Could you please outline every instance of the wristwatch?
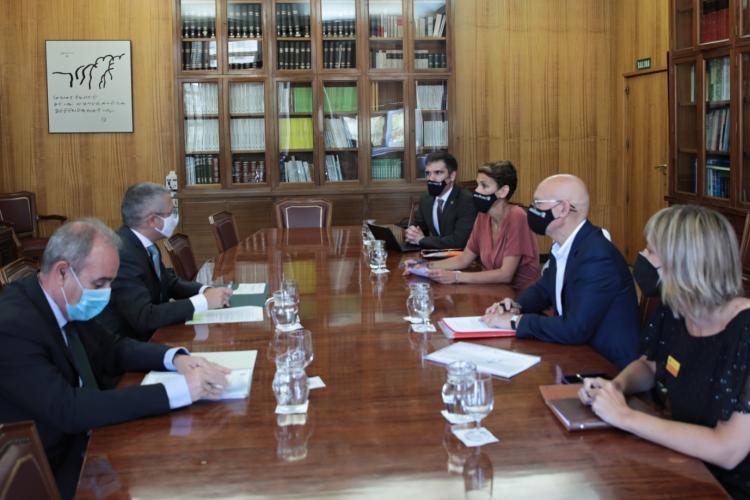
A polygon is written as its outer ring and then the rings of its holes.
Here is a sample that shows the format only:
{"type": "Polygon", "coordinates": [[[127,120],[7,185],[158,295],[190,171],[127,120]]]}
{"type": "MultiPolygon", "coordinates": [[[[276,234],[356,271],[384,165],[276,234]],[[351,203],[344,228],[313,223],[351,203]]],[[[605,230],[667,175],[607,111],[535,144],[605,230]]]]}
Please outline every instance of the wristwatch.
{"type": "Polygon", "coordinates": [[[511,316],[510,321],[510,325],[512,330],[517,330],[518,322],[520,321],[521,315],[517,314],[515,314],[511,316]]]}

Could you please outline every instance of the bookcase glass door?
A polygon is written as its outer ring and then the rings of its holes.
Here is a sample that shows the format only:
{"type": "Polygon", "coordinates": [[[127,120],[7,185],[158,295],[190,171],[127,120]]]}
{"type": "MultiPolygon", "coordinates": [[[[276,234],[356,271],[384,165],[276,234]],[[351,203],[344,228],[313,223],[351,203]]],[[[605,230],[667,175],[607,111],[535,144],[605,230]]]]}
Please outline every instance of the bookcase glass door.
{"type": "Polygon", "coordinates": [[[437,151],[448,151],[448,109],[447,105],[448,89],[448,80],[417,80],[416,86],[415,129],[416,159],[416,177],[421,178],[425,177],[426,158],[429,153],[437,151]]]}
{"type": "Polygon", "coordinates": [[[698,113],[698,108],[696,96],[696,63],[692,62],[677,64],[675,68],[676,80],[676,92],[677,98],[675,127],[676,161],[675,190],[691,194],[697,194],[698,133],[697,123],[698,113]]]}
{"type": "Polygon", "coordinates": [[[740,22],[740,36],[745,37],[750,36],[750,4],[745,0],[741,1],[740,22]]]}
{"type": "Polygon", "coordinates": [[[267,182],[265,168],[266,161],[264,86],[264,82],[230,82],[229,88],[230,139],[232,163],[232,184],[258,184],[267,182]]]}
{"type": "Polygon", "coordinates": [[[740,87],[742,95],[740,100],[741,104],[742,121],[741,126],[741,145],[742,155],[741,159],[742,163],[741,172],[741,190],[740,197],[741,201],[746,203],[750,202],[750,52],[741,52],[741,83],[740,87]]]}
{"type": "Polygon", "coordinates": [[[312,86],[311,82],[292,82],[285,81],[277,83],[279,157],[280,183],[315,183],[315,172],[313,162],[313,107],[312,86]]]}
{"type": "Polygon", "coordinates": [[[701,43],[706,43],[719,40],[724,40],[729,38],[729,0],[699,0],[701,13],[700,22],[700,39],[701,43]]]}
{"type": "Polygon", "coordinates": [[[357,82],[329,81],[323,83],[323,103],[325,154],[324,177],[327,182],[353,181],[358,179],[358,93],[357,82]]]}
{"type": "Polygon", "coordinates": [[[209,71],[218,69],[216,31],[216,6],[214,0],[180,0],[180,11],[182,46],[182,71],[209,71]]]}
{"type": "Polygon", "coordinates": [[[219,87],[217,83],[201,82],[187,82],[182,85],[183,94],[186,184],[190,185],[203,184],[217,184],[221,182],[219,163],[220,140],[219,127],[219,87]]]}
{"type": "Polygon", "coordinates": [[[263,67],[263,7],[261,3],[239,0],[227,0],[227,55],[228,59],[227,68],[231,70],[237,70],[258,69],[263,67]]]}
{"type": "Polygon", "coordinates": [[[675,48],[680,49],[690,47],[694,45],[693,38],[693,17],[694,11],[693,4],[693,0],[675,0],[674,26],[675,36],[675,48]]]}
{"type": "Polygon", "coordinates": [[[356,5],[355,0],[321,0],[321,9],[322,21],[321,26],[322,34],[322,52],[323,56],[322,65],[323,69],[344,69],[357,67],[356,56],[357,52],[356,39],[356,5]]]}
{"type": "Polygon", "coordinates": [[[705,104],[705,166],[704,195],[719,198],[728,198],[730,186],[730,144],[731,130],[730,107],[730,60],[729,56],[705,59],[705,86],[704,90],[705,104]]]}
{"type": "Polygon", "coordinates": [[[369,0],[368,5],[369,37],[369,45],[370,69],[400,70],[404,67],[403,48],[404,27],[403,16],[403,5],[401,0],[369,0]]]}
{"type": "Polygon", "coordinates": [[[370,81],[370,124],[371,146],[371,180],[376,180],[404,179],[404,161],[405,141],[404,88],[403,81],[370,81]]]}
{"type": "Polygon", "coordinates": [[[446,31],[447,20],[446,13],[446,0],[413,0],[414,66],[414,70],[444,69],[448,67],[447,54],[446,31]]]}
{"type": "Polygon", "coordinates": [[[310,1],[305,1],[276,3],[275,7],[277,54],[277,70],[310,70],[312,66],[310,1]]]}

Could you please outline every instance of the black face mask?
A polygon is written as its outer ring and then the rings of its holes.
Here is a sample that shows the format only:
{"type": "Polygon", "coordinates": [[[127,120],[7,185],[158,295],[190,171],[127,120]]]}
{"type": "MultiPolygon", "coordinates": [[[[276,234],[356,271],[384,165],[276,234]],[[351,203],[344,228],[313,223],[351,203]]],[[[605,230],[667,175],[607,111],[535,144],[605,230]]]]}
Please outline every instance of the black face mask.
{"type": "Polygon", "coordinates": [[[545,235],[547,227],[555,220],[555,218],[552,212],[552,208],[545,210],[540,210],[530,205],[527,210],[527,222],[531,230],[535,233],[541,235],[545,235]]]}
{"type": "Polygon", "coordinates": [[[496,195],[494,193],[490,195],[483,195],[474,191],[473,198],[474,204],[478,211],[484,213],[488,212],[497,199],[496,195]]]}
{"type": "Polygon", "coordinates": [[[436,197],[440,195],[443,191],[447,184],[448,183],[444,180],[440,182],[432,181],[427,181],[427,189],[430,196],[436,197]]]}
{"type": "Polygon", "coordinates": [[[656,297],[660,296],[660,279],[657,268],[651,264],[651,262],[639,253],[633,265],[633,276],[643,295],[649,297],[656,297]]]}

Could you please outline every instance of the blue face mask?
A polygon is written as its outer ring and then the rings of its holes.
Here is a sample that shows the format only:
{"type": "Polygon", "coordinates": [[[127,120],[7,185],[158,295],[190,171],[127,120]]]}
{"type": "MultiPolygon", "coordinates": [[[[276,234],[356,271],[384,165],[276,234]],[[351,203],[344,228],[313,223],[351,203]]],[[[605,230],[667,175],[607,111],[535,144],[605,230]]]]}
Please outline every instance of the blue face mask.
{"type": "Polygon", "coordinates": [[[66,305],[66,309],[69,320],[83,321],[87,321],[98,315],[107,305],[110,299],[111,292],[111,288],[91,289],[84,288],[77,277],[75,271],[70,267],[71,273],[82,290],[82,293],[78,303],[74,305],[69,304],[66,297],[64,289],[61,288],[66,305]]]}

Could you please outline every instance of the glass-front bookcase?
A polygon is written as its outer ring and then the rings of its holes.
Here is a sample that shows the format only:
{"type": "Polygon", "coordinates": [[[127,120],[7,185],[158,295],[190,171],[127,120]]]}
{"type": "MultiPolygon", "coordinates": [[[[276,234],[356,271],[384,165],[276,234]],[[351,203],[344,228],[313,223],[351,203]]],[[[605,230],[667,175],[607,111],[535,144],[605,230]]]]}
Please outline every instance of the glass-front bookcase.
{"type": "Polygon", "coordinates": [[[433,79],[429,80],[417,80],[415,85],[416,95],[415,116],[416,178],[425,178],[426,157],[431,153],[438,151],[447,151],[449,143],[448,98],[448,81],[444,79],[433,79]]]}

